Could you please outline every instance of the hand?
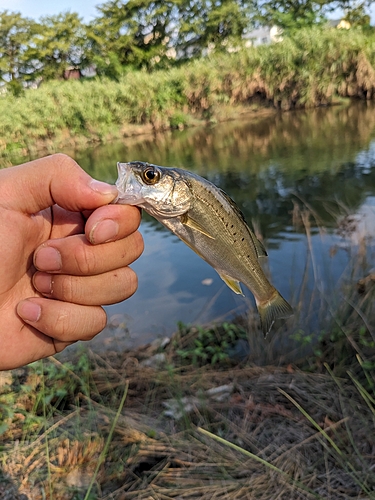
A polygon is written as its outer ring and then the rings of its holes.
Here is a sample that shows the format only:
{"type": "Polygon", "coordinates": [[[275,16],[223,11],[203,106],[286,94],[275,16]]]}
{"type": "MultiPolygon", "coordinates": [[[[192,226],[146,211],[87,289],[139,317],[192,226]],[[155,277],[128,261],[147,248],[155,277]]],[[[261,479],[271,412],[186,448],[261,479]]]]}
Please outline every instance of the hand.
{"type": "Polygon", "coordinates": [[[137,277],[128,265],[138,258],[143,250],[143,240],[137,229],[140,222],[140,211],[135,207],[123,205],[108,205],[117,195],[116,187],[92,179],[69,156],[57,154],[0,171],[0,370],[11,369],[59,352],[78,340],[90,340],[106,326],[106,315],[101,305],[116,303],[130,297],[137,289],[137,277]]]}

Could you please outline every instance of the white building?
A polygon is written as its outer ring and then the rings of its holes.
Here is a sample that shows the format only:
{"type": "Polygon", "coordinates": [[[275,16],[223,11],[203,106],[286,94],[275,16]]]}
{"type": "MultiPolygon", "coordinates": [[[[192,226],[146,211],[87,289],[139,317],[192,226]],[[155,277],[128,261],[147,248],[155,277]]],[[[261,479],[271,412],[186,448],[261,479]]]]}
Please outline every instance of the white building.
{"type": "Polygon", "coordinates": [[[282,41],[282,29],[275,25],[271,27],[261,27],[251,31],[243,35],[243,39],[245,40],[245,45],[246,47],[263,45],[272,43],[282,41]]]}

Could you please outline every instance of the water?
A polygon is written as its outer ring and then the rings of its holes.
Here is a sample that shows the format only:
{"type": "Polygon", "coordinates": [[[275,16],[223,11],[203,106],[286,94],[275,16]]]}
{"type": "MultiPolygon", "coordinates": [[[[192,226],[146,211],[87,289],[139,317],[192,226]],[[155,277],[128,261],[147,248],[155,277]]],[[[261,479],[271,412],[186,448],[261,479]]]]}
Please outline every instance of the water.
{"type": "MultiPolygon", "coordinates": [[[[283,113],[251,119],[244,117],[235,121],[154,136],[140,137],[90,149],[74,154],[77,160],[93,177],[112,182],[116,181],[116,161],[142,160],[161,165],[183,167],[204,176],[222,188],[234,199],[256,231],[264,240],[269,256],[266,268],[274,285],[299,311],[289,327],[295,330],[312,331],[323,327],[321,310],[324,303],[329,310],[339,298],[340,283],[349,277],[352,270],[350,262],[354,247],[364,235],[374,235],[375,165],[375,106],[371,103],[356,102],[348,106],[283,113]],[[355,214],[354,232],[346,233],[336,227],[338,214],[355,214]],[[305,209],[310,211],[311,241],[306,238],[306,223],[301,223],[301,214],[305,209]]],[[[123,303],[108,307],[109,324],[105,332],[94,341],[93,346],[123,347],[145,343],[159,336],[171,335],[176,329],[177,322],[202,323],[254,310],[254,300],[247,290],[245,300],[230,291],[211,267],[151,217],[144,215],[141,229],[145,242],[144,255],[132,265],[139,277],[139,289],[133,297],[123,303]]]]}

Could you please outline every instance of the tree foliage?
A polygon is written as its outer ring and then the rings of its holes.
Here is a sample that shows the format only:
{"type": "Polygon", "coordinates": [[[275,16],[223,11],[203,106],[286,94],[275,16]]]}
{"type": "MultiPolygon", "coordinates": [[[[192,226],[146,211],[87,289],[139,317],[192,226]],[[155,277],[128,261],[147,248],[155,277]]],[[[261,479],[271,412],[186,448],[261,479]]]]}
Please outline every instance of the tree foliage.
{"type": "Polygon", "coordinates": [[[129,65],[136,68],[143,67],[151,67],[155,62],[160,63],[167,58],[177,20],[177,10],[175,2],[158,0],[131,0],[127,1],[113,0],[98,7],[100,14],[90,26],[89,37],[91,44],[91,57],[99,72],[117,77],[122,67],[129,65]]]}
{"type": "Polygon", "coordinates": [[[192,57],[205,55],[209,52],[225,51],[239,47],[242,42],[244,33],[259,25],[280,26],[286,35],[299,29],[325,22],[327,14],[340,7],[345,13],[345,18],[353,26],[371,30],[367,11],[373,0],[339,0],[134,0],[110,0],[97,7],[98,15],[90,24],[84,24],[78,14],[69,12],[42,18],[38,21],[25,18],[18,12],[0,11],[0,81],[10,86],[15,93],[22,91],[22,86],[25,82],[63,78],[66,70],[71,67],[81,70],[91,65],[96,69],[97,74],[117,79],[131,68],[144,68],[149,69],[166,67],[192,57]]]}
{"type": "Polygon", "coordinates": [[[181,0],[179,7],[179,26],[177,36],[177,45],[181,56],[189,57],[197,55],[201,55],[208,50],[223,50],[226,46],[230,45],[234,46],[238,44],[247,28],[252,25],[251,14],[254,14],[252,3],[240,0],[218,0],[214,3],[206,0],[181,0]]]}
{"type": "Polygon", "coordinates": [[[53,16],[43,17],[35,30],[28,49],[26,53],[30,60],[34,61],[34,77],[39,77],[45,79],[63,78],[65,70],[71,67],[83,68],[86,62],[87,40],[86,29],[78,15],[79,14],[67,12],[53,16]]]}
{"type": "Polygon", "coordinates": [[[20,82],[32,71],[27,53],[28,45],[30,38],[35,31],[37,24],[30,19],[22,17],[20,13],[13,13],[6,10],[0,14],[0,78],[3,82],[7,82],[13,90],[16,93],[22,89],[20,82]]]}

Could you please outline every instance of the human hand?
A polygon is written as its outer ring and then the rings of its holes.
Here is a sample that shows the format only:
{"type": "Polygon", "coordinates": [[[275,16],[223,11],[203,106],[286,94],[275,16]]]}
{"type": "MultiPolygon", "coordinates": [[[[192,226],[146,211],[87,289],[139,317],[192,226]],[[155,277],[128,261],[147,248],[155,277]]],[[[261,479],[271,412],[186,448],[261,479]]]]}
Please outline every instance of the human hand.
{"type": "Polygon", "coordinates": [[[116,303],[131,296],[137,288],[137,277],[128,265],[138,258],[143,250],[143,240],[137,229],[140,222],[140,211],[135,207],[124,205],[107,205],[118,195],[115,187],[92,179],[69,156],[57,154],[0,171],[0,370],[11,369],[59,352],[69,345],[79,340],[89,340],[102,330],[106,323],[106,315],[101,305],[116,303]]]}

